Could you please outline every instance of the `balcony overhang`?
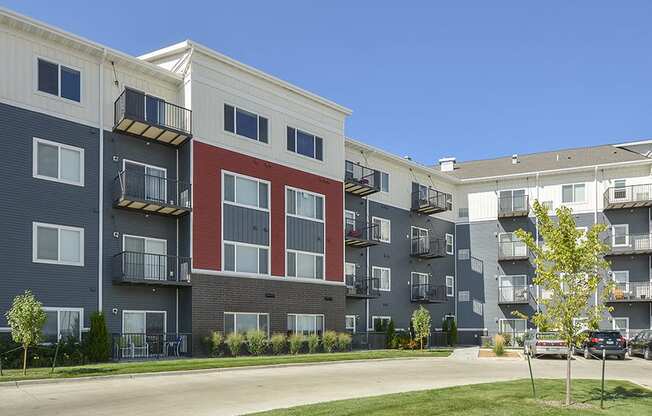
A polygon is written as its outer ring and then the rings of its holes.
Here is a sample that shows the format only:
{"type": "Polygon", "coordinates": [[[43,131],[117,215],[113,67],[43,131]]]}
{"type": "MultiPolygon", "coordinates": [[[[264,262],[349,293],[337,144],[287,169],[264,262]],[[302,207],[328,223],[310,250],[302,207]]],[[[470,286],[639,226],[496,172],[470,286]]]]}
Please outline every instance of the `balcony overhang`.
{"type": "Polygon", "coordinates": [[[498,214],[498,218],[509,218],[526,217],[530,214],[528,209],[524,209],[522,210],[513,210],[501,211],[499,210],[498,214]]]}
{"type": "Polygon", "coordinates": [[[113,284],[124,285],[135,285],[158,286],[163,286],[184,287],[191,286],[190,280],[175,281],[173,280],[151,279],[145,278],[132,278],[124,276],[117,276],[113,278],[113,284]]]}
{"type": "Polygon", "coordinates": [[[345,180],[345,192],[354,195],[358,196],[363,197],[379,192],[380,188],[367,184],[352,179],[350,180],[345,180]]]}
{"type": "Polygon", "coordinates": [[[350,247],[357,248],[364,248],[376,245],[379,243],[374,240],[367,239],[363,237],[357,237],[353,236],[345,235],[345,244],[350,247]]]}
{"type": "Polygon", "coordinates": [[[192,210],[188,207],[184,207],[172,204],[167,204],[160,201],[154,201],[141,199],[130,197],[127,195],[120,195],[114,202],[114,207],[118,208],[122,208],[135,211],[177,217],[187,214],[192,210]]]}
{"type": "Polygon", "coordinates": [[[605,204],[603,210],[627,209],[639,208],[648,207],[652,207],[652,200],[638,201],[621,201],[623,202],[617,201],[611,201],[605,204]]]}

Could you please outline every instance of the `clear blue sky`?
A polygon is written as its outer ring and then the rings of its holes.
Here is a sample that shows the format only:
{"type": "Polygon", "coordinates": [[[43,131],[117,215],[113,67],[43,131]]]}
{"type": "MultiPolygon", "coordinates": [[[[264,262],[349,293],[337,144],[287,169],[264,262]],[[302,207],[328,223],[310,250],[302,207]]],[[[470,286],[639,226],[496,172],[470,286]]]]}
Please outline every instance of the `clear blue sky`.
{"type": "Polygon", "coordinates": [[[136,55],[189,38],[213,48],[225,54],[351,108],[354,112],[347,122],[347,135],[402,155],[410,155],[423,163],[432,163],[442,156],[456,156],[460,161],[559,148],[601,144],[652,137],[652,1],[465,1],[395,2],[367,1],[220,1],[202,2],[186,0],[170,1],[53,1],[0,0],[2,5],[106,45],[136,55]]]}

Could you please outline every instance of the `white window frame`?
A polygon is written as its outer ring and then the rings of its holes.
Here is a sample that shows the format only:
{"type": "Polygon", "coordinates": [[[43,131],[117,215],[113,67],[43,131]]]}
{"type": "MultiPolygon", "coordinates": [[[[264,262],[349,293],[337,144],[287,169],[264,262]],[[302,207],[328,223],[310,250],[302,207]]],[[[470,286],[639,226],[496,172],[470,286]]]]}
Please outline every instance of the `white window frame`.
{"type": "Polygon", "coordinates": [[[299,218],[322,223],[325,223],[326,217],[326,196],[322,194],[315,192],[302,189],[290,186],[285,186],[285,203],[287,204],[287,193],[289,189],[295,192],[294,209],[295,214],[289,213],[287,205],[285,211],[287,216],[292,217],[299,218]],[[297,214],[298,196],[301,192],[312,196],[316,198],[321,196],[322,200],[322,214],[323,218],[321,219],[316,218],[316,210],[317,205],[315,203],[315,217],[311,217],[297,214]]]}
{"type": "Polygon", "coordinates": [[[34,93],[41,96],[66,101],[64,102],[79,106],[83,106],[84,99],[84,76],[81,68],[67,64],[63,64],[52,59],[37,55],[34,58],[34,74],[33,79],[34,93]],[[58,90],[57,95],[51,94],[47,92],[39,90],[38,81],[39,74],[38,61],[42,60],[51,64],[57,65],[58,69],[58,90]],[[80,101],[72,100],[61,95],[61,88],[62,84],[61,79],[61,68],[62,66],[75,71],[79,72],[80,86],[80,101]]]}
{"type": "Polygon", "coordinates": [[[164,319],[163,323],[164,329],[164,334],[167,334],[167,311],[163,310],[123,310],[121,320],[121,334],[124,334],[125,314],[128,313],[143,313],[145,335],[146,334],[147,324],[146,320],[147,318],[147,313],[162,313],[164,319]]]}
{"type": "Polygon", "coordinates": [[[390,316],[381,316],[373,315],[371,318],[371,325],[368,329],[368,330],[373,331],[375,328],[375,321],[378,320],[385,320],[392,321],[392,317],[390,316]]]}
{"type": "Polygon", "coordinates": [[[572,183],[568,184],[562,184],[561,187],[561,200],[562,204],[579,204],[586,203],[587,201],[587,188],[586,183],[572,183]],[[572,188],[572,196],[573,200],[569,202],[563,200],[563,189],[567,186],[571,186],[572,188]],[[576,197],[576,192],[575,188],[579,186],[583,186],[584,188],[584,200],[577,200],[576,197]]]}
{"type": "Polygon", "coordinates": [[[378,241],[389,244],[391,243],[391,220],[384,218],[380,217],[372,216],[372,225],[377,221],[379,222],[378,229],[378,234],[379,238],[378,241]],[[382,232],[382,223],[386,223],[388,227],[388,234],[387,239],[383,239],[382,232]]]}
{"type": "Polygon", "coordinates": [[[84,267],[84,228],[47,223],[37,222],[33,222],[32,235],[33,263],[39,263],[65,265],[84,267]],[[58,233],[57,248],[57,254],[58,260],[40,259],[37,257],[38,253],[38,227],[56,229],[58,233]],[[61,261],[61,230],[75,231],[80,233],[80,254],[79,252],[80,261],[78,262],[61,261]]]}
{"type": "Polygon", "coordinates": [[[33,177],[39,179],[72,185],[84,187],[84,176],[85,171],[84,166],[84,148],[69,145],[35,137],[33,137],[33,177]],[[38,174],[38,144],[42,144],[57,147],[58,167],[58,172],[56,178],[38,174]],[[61,149],[63,149],[78,152],[80,156],[80,181],[78,182],[61,179],[61,149]]]}
{"type": "Polygon", "coordinates": [[[445,275],[446,295],[448,297],[454,297],[455,295],[455,283],[454,276],[451,276],[447,275],[446,277],[445,275]],[[450,288],[450,292],[449,294],[449,290],[450,288]]]}
{"type": "Polygon", "coordinates": [[[356,329],[357,319],[356,315],[345,315],[345,329],[348,330],[353,331],[351,332],[356,333],[356,329]],[[348,326],[348,320],[351,319],[353,320],[353,326],[348,326]]]}
{"type": "Polygon", "coordinates": [[[285,134],[284,133],[285,141],[284,148],[287,153],[304,158],[308,160],[315,161],[321,163],[325,163],[326,159],[326,153],[325,149],[326,145],[326,141],[324,137],[320,136],[302,129],[290,125],[286,125],[285,134]],[[297,137],[299,131],[307,135],[313,136],[313,144],[315,151],[314,157],[309,156],[302,154],[297,151],[297,137]],[[287,127],[294,129],[294,151],[287,148],[287,127]],[[318,159],[316,156],[316,139],[317,137],[321,138],[322,142],[322,159],[318,159]]]}
{"type": "Polygon", "coordinates": [[[61,340],[61,336],[60,319],[59,312],[79,312],[79,328],[78,341],[81,342],[82,338],[82,334],[84,326],[84,308],[60,307],[45,307],[41,308],[45,311],[53,312],[56,311],[57,313],[57,340],[61,340]]]}
{"type": "Polygon", "coordinates": [[[222,248],[222,269],[227,272],[248,275],[260,275],[267,276],[271,275],[271,260],[270,245],[262,245],[226,240],[223,239],[222,248]],[[225,270],[225,245],[231,245],[235,246],[234,253],[234,268],[237,268],[237,246],[252,247],[258,249],[257,257],[256,261],[258,273],[245,272],[241,272],[236,270],[225,270]],[[260,273],[260,249],[267,249],[268,252],[267,257],[267,273],[260,273]]]}
{"type": "Polygon", "coordinates": [[[259,210],[265,212],[270,212],[271,202],[271,182],[266,180],[234,172],[224,170],[222,171],[221,194],[221,198],[223,204],[259,210]],[[239,203],[237,201],[237,177],[248,180],[253,181],[257,183],[257,206],[250,205],[239,203]],[[225,175],[229,175],[234,177],[234,201],[227,201],[225,198],[225,175]],[[260,182],[267,185],[267,208],[260,207],[260,193],[259,186],[260,182]]]}
{"type": "Polygon", "coordinates": [[[612,237],[612,247],[625,247],[629,246],[630,241],[629,240],[629,224],[613,224],[611,225],[612,237]],[[615,229],[618,227],[624,227],[625,229],[625,238],[626,242],[623,244],[616,244],[615,242],[616,238],[616,234],[615,229]]]}
{"type": "MultiPolygon", "coordinates": [[[[257,330],[261,332],[260,325],[260,316],[267,316],[267,329],[266,334],[268,338],[270,334],[270,314],[262,312],[234,312],[228,311],[230,312],[224,312],[224,318],[227,315],[233,315],[234,328],[234,332],[244,334],[243,332],[237,332],[237,315],[256,315],[257,323],[257,330]]],[[[226,334],[226,326],[224,323],[224,331],[226,334]]]]}
{"type": "MultiPolygon", "coordinates": [[[[505,333],[504,328],[503,329],[504,322],[513,321],[514,321],[514,323],[513,327],[515,328],[517,326],[515,325],[517,321],[522,322],[524,322],[525,325],[524,332],[527,332],[528,329],[527,324],[527,319],[519,318],[500,318],[499,321],[498,329],[500,333],[505,333]]],[[[514,333],[519,333],[515,331],[514,329],[514,333]]]]}
{"type": "Polygon", "coordinates": [[[629,270],[612,270],[611,275],[611,280],[616,284],[620,283],[625,285],[625,290],[628,294],[629,293],[630,287],[630,279],[629,270]],[[625,278],[625,282],[618,282],[616,279],[616,274],[623,274],[625,278]]]}
{"type": "Polygon", "coordinates": [[[386,172],[380,171],[380,182],[379,187],[381,192],[385,193],[389,193],[390,191],[390,174],[386,172]],[[387,190],[383,189],[383,177],[386,177],[387,179],[387,190]]]}
{"type": "Polygon", "coordinates": [[[451,255],[455,254],[454,253],[454,235],[449,233],[445,233],[445,240],[446,244],[445,246],[446,254],[451,255]],[[449,238],[450,240],[450,244],[449,243],[449,238]],[[450,246],[450,250],[449,251],[449,246],[450,246]]]}
{"type": "Polygon", "coordinates": [[[286,270],[286,277],[289,278],[307,279],[316,280],[326,280],[325,271],[326,266],[324,253],[319,253],[304,251],[293,249],[286,249],[286,256],[285,260],[286,270]],[[297,254],[302,254],[309,255],[313,256],[315,264],[315,270],[317,270],[316,258],[321,256],[322,260],[322,277],[320,278],[315,277],[297,276],[292,276],[288,275],[287,265],[287,261],[288,253],[295,253],[295,274],[297,274],[298,267],[297,266],[298,257],[297,254]]]}
{"type": "MultiPolygon", "coordinates": [[[[321,317],[322,319],[323,328],[322,329],[322,333],[326,331],[326,326],[325,315],[323,314],[318,314],[296,313],[288,313],[287,316],[288,318],[290,315],[294,316],[295,325],[294,326],[296,330],[297,326],[298,318],[300,316],[311,317],[315,319],[315,328],[317,327],[316,322],[317,317],[321,317]]],[[[287,329],[288,333],[290,330],[288,327],[287,329]]]]}
{"type": "Polygon", "coordinates": [[[629,339],[630,329],[630,318],[628,317],[623,317],[613,316],[612,319],[612,329],[615,330],[620,330],[616,325],[616,321],[617,319],[621,319],[626,321],[627,325],[626,324],[625,334],[620,334],[622,335],[627,339],[629,339]]]}
{"type": "MultiPolygon", "coordinates": [[[[379,266],[372,266],[372,279],[375,278],[375,270],[380,270],[382,275],[382,271],[387,271],[388,281],[388,288],[384,289],[382,287],[382,278],[379,279],[378,286],[372,289],[386,292],[390,292],[391,290],[391,268],[379,266]]],[[[372,280],[373,284],[374,280],[372,280]]]]}
{"type": "Polygon", "coordinates": [[[229,132],[226,128],[225,120],[223,120],[223,132],[229,135],[235,136],[239,138],[245,139],[249,141],[254,141],[262,145],[271,146],[271,119],[267,116],[254,111],[249,110],[244,108],[240,106],[235,105],[228,102],[224,102],[224,105],[228,105],[234,109],[233,120],[234,132],[229,132]],[[242,111],[256,116],[256,139],[251,138],[237,133],[237,109],[242,111]],[[263,118],[267,120],[267,142],[260,141],[260,118],[263,118]]]}

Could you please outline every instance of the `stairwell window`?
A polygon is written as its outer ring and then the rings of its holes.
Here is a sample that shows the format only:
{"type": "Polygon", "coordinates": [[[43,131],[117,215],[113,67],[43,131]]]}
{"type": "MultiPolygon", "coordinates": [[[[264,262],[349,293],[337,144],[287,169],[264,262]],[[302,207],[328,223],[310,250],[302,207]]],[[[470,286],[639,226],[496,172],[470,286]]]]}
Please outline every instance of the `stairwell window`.
{"type": "Polygon", "coordinates": [[[454,277],[452,276],[446,276],[445,280],[446,286],[446,295],[449,297],[454,297],[454,277]]]}
{"type": "Polygon", "coordinates": [[[65,265],[80,266],[84,266],[84,229],[82,228],[51,224],[33,222],[33,262],[38,263],[45,263],[65,265]]]}
{"type": "Polygon", "coordinates": [[[315,135],[308,133],[296,128],[288,126],[287,129],[287,150],[304,156],[323,161],[323,139],[315,135]]]}
{"type": "Polygon", "coordinates": [[[447,234],[445,235],[446,247],[446,253],[450,255],[454,255],[454,236],[451,234],[447,234]]]}
{"type": "Polygon", "coordinates": [[[268,143],[268,119],[257,114],[225,103],[224,108],[224,130],[234,134],[264,143],[268,143]]]}
{"type": "Polygon", "coordinates": [[[81,100],[81,71],[40,58],[37,58],[37,90],[44,93],[56,96],[79,103],[81,100]]]}
{"type": "Polygon", "coordinates": [[[84,186],[84,149],[38,138],[33,138],[33,177],[72,185],[84,186]]]}
{"type": "Polygon", "coordinates": [[[584,183],[580,183],[576,184],[562,185],[562,203],[582,203],[586,202],[586,188],[584,183]]]}

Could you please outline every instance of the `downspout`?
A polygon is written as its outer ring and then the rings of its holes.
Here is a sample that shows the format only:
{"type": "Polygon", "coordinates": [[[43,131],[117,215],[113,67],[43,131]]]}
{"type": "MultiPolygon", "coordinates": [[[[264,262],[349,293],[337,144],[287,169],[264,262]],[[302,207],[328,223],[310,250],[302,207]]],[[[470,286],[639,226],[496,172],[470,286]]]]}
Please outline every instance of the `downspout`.
{"type": "Polygon", "coordinates": [[[98,102],[99,136],[99,178],[98,217],[99,221],[98,232],[98,311],[103,312],[103,223],[103,203],[104,165],[103,161],[104,155],[104,119],[103,115],[104,99],[104,95],[103,91],[104,87],[104,65],[107,55],[107,50],[103,47],[102,57],[99,66],[99,87],[98,102]]]}
{"type": "MultiPolygon", "coordinates": [[[[536,200],[540,202],[539,183],[539,174],[537,171],[535,178],[536,200]]],[[[539,242],[538,221],[538,219],[535,214],[535,240],[538,246],[539,242]]],[[[537,299],[540,299],[541,294],[540,292],[540,288],[537,284],[536,293],[537,299]]],[[[537,312],[540,312],[540,308],[538,300],[536,303],[537,307],[537,312]]]]}
{"type": "MultiPolygon", "coordinates": [[[[370,319],[370,300],[371,299],[367,298],[365,308],[365,329],[367,333],[367,343],[369,343],[368,332],[369,332],[370,324],[369,317],[370,319]]],[[[367,279],[370,275],[373,278],[370,274],[370,261],[369,257],[370,249],[368,246],[366,249],[366,275],[367,279]]],[[[368,225],[370,223],[370,219],[369,215],[370,213],[369,204],[369,200],[367,197],[365,202],[366,214],[366,221],[368,225]]],[[[373,332],[373,326],[372,329],[373,332]]]]}
{"type": "MultiPolygon", "coordinates": [[[[595,226],[598,222],[598,200],[599,202],[598,193],[598,168],[597,165],[594,169],[594,200],[595,198],[594,205],[594,224],[595,226]]],[[[595,306],[597,309],[598,301],[598,288],[596,288],[594,296],[595,302],[595,306]]]]}

